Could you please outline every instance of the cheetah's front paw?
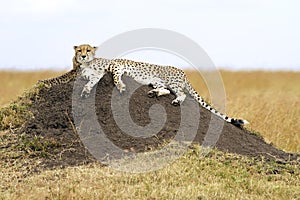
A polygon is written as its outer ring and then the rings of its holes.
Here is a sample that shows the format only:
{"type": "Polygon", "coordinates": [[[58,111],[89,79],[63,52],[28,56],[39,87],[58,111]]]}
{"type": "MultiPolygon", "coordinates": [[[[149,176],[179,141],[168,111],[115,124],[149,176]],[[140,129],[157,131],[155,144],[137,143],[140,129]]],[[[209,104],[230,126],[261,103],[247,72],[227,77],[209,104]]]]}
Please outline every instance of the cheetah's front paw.
{"type": "Polygon", "coordinates": [[[89,90],[86,88],[84,88],[83,91],[82,91],[80,96],[82,97],[80,98],[87,98],[90,94],[90,90],[89,90]]]}
{"type": "Polygon", "coordinates": [[[157,91],[153,90],[150,90],[148,93],[148,97],[153,98],[157,96],[157,91]]]}
{"type": "Polygon", "coordinates": [[[177,99],[176,99],[172,101],[172,105],[177,106],[181,105],[180,104],[180,101],[177,99]]]}
{"type": "Polygon", "coordinates": [[[117,88],[121,94],[126,91],[126,85],[124,84],[119,84],[116,86],[117,88]]]}

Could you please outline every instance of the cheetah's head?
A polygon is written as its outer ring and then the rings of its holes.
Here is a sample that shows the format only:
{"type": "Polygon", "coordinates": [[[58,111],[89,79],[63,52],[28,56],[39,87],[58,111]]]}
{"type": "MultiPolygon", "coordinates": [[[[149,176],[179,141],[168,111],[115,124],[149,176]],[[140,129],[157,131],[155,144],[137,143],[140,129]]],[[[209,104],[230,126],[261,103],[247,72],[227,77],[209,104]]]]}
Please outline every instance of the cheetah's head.
{"type": "Polygon", "coordinates": [[[75,46],[74,47],[75,53],[75,57],[78,62],[81,63],[85,63],[90,61],[94,59],[95,55],[95,51],[97,50],[97,47],[93,47],[87,44],[81,44],[83,45],[75,46]]]}

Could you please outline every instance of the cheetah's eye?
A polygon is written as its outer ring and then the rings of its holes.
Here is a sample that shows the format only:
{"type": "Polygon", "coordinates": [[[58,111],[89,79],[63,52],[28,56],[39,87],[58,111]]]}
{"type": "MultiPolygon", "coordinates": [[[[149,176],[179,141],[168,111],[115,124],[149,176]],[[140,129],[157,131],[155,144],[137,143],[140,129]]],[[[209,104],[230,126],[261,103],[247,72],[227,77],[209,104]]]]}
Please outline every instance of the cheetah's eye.
{"type": "Polygon", "coordinates": [[[88,49],[87,52],[90,52],[92,50],[88,49]]]}
{"type": "Polygon", "coordinates": [[[81,52],[81,49],[78,49],[80,50],[76,50],[79,52],[81,52]]]}

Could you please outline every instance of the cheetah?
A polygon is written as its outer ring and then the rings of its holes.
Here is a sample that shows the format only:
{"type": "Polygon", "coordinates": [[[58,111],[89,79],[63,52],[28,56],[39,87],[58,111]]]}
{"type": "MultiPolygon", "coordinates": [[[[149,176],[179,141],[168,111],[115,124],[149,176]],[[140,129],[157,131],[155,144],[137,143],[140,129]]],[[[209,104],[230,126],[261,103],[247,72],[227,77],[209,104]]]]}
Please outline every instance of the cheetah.
{"type": "Polygon", "coordinates": [[[72,60],[73,64],[73,69],[60,76],[57,77],[44,80],[39,80],[39,83],[45,84],[46,86],[51,87],[55,85],[57,85],[70,82],[70,81],[75,79],[77,76],[80,69],[81,62],[80,64],[77,60],[83,59],[84,61],[84,56],[91,55],[94,57],[95,55],[95,51],[96,47],[93,47],[87,44],[81,44],[83,45],[75,46],[74,45],[75,54],[72,60]]]}
{"type": "Polygon", "coordinates": [[[160,96],[170,94],[170,91],[174,93],[176,97],[172,102],[173,105],[179,105],[186,99],[186,93],[188,93],[203,107],[227,122],[239,127],[248,124],[248,120],[231,118],[221,113],[212,107],[207,103],[204,100],[193,88],[186,76],[183,70],[177,68],[172,66],[162,66],[148,63],[140,62],[124,59],[112,59],[94,58],[92,54],[88,58],[84,57],[84,58],[77,57],[77,61],[81,64],[82,71],[81,76],[88,80],[82,91],[81,96],[83,98],[87,98],[93,88],[107,72],[112,73],[115,86],[121,93],[126,90],[126,86],[122,80],[122,75],[126,74],[128,76],[132,78],[139,83],[143,85],[151,85],[153,89],[148,92],[149,97],[160,96]]]}

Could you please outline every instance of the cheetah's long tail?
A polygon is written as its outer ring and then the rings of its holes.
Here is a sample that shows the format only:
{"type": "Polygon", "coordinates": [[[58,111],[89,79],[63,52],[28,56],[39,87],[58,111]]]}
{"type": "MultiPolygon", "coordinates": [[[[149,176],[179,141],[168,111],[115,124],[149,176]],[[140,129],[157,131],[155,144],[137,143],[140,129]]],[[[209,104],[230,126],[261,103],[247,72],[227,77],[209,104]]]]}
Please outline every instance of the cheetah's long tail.
{"type": "Polygon", "coordinates": [[[249,123],[248,121],[243,119],[239,119],[231,118],[221,113],[212,107],[207,103],[204,100],[193,88],[189,82],[190,81],[186,80],[186,87],[192,97],[203,107],[208,110],[212,113],[220,117],[225,120],[225,121],[230,123],[236,126],[241,126],[249,123]]]}

